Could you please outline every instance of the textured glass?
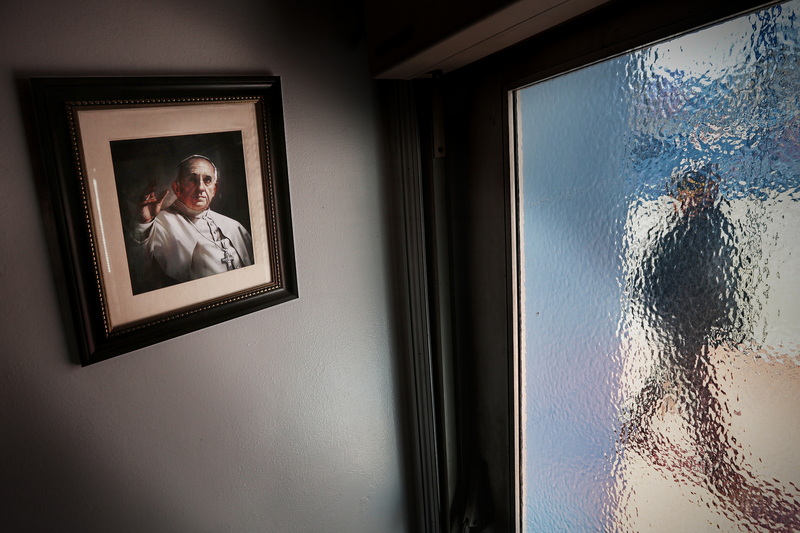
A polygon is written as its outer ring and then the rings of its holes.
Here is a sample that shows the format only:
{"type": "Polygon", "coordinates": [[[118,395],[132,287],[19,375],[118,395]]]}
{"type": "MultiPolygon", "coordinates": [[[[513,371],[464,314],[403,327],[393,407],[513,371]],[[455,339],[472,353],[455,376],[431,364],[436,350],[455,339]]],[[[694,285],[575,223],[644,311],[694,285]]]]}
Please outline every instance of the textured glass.
{"type": "Polygon", "coordinates": [[[517,92],[520,215],[523,489],[523,518],[526,532],[588,531],[800,531],[800,183],[800,28],[800,0],[777,6],[522,89],[517,92]]]}

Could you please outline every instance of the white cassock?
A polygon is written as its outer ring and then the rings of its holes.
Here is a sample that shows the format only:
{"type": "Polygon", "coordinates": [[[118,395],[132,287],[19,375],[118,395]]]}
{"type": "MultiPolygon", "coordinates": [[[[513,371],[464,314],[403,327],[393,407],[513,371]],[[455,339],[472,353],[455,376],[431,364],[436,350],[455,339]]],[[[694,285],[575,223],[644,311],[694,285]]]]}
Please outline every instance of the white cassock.
{"type": "Polygon", "coordinates": [[[145,262],[155,262],[164,274],[178,283],[196,279],[253,264],[252,238],[248,231],[238,222],[233,219],[210,210],[196,211],[190,209],[178,200],[160,212],[152,222],[144,224],[136,223],[133,229],[133,238],[142,248],[145,262]]]}

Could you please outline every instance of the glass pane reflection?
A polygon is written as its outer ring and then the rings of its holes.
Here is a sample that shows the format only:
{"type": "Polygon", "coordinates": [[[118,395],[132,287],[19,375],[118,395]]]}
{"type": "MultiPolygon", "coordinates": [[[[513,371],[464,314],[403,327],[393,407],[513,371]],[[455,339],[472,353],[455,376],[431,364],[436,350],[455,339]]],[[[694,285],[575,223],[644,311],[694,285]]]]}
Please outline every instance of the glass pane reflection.
{"type": "Polygon", "coordinates": [[[517,92],[519,160],[523,374],[523,499],[525,531],[800,531],[800,376],[800,136],[799,1],[792,1],[523,89],[517,92]]]}

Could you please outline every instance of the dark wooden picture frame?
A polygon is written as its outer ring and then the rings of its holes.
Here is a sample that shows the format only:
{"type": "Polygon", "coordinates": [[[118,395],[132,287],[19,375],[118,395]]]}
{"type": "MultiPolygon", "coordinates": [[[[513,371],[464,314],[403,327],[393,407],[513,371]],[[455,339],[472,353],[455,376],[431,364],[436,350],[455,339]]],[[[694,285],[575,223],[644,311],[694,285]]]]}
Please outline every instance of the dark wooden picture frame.
{"type": "MultiPolygon", "coordinates": [[[[235,77],[178,77],[32,78],[30,82],[42,164],[41,189],[44,194],[43,212],[54,250],[54,270],[63,301],[65,320],[71,345],[84,366],[298,297],[292,232],[280,80],[270,76],[235,77]],[[196,160],[197,154],[212,164],[215,184],[209,200],[216,220],[228,221],[250,240],[247,252],[240,249],[236,264],[223,258],[229,271],[202,273],[157,284],[136,265],[141,256],[131,241],[130,218],[140,211],[148,190],[159,198],[180,193],[178,164],[185,159],[196,160]]],[[[223,253],[231,241],[213,223],[209,227],[221,240],[210,240],[223,253]]]]}

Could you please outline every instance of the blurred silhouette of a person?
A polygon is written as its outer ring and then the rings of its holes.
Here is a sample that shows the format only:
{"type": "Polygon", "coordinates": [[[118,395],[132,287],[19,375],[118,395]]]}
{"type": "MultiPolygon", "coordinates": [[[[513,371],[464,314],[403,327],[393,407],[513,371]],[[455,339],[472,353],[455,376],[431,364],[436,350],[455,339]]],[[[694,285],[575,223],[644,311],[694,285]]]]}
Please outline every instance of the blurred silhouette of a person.
{"type": "Polygon", "coordinates": [[[723,510],[739,521],[771,530],[800,531],[800,502],[768,481],[755,479],[743,464],[739,446],[728,434],[724,407],[720,402],[716,371],[711,355],[719,346],[740,344],[747,338],[747,297],[740,291],[732,226],[720,207],[718,199],[719,177],[713,168],[707,166],[683,171],[673,176],[671,194],[675,200],[675,223],[645,255],[631,282],[636,315],[644,322],[658,356],[657,366],[635,398],[621,432],[621,443],[659,466],[684,476],[709,490],[723,510]],[[689,436],[694,450],[688,454],[650,426],[667,395],[676,403],[689,427],[689,436]]]}

